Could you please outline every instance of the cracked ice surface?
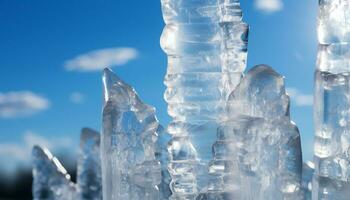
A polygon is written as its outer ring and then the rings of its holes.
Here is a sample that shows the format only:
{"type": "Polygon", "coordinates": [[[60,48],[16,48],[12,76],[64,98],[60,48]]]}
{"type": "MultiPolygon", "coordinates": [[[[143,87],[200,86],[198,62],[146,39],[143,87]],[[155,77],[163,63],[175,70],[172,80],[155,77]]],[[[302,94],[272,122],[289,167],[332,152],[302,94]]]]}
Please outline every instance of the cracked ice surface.
{"type": "Polygon", "coordinates": [[[261,65],[250,70],[230,96],[227,106],[227,118],[220,126],[217,133],[217,140],[213,146],[213,154],[214,158],[210,165],[209,171],[212,176],[211,184],[208,192],[203,199],[248,199],[263,200],[286,199],[302,199],[301,180],[302,160],[300,138],[298,130],[294,123],[290,121],[289,112],[289,98],[285,91],[283,77],[274,71],[269,66],[261,65]]]}
{"type": "Polygon", "coordinates": [[[315,128],[314,151],[315,174],[313,179],[312,196],[313,199],[333,199],[342,200],[349,199],[350,177],[350,133],[349,135],[350,125],[349,121],[350,117],[350,53],[349,49],[350,35],[350,2],[343,0],[324,0],[319,2],[320,6],[318,25],[318,33],[319,45],[318,60],[315,75],[315,91],[314,114],[315,128]]]}
{"type": "Polygon", "coordinates": [[[103,195],[104,199],[111,200],[129,199],[136,200],[155,200],[160,198],[158,185],[161,184],[161,166],[159,162],[156,158],[157,131],[161,128],[155,115],[155,108],[145,104],[138,97],[134,89],[122,81],[109,69],[105,69],[103,77],[105,104],[103,110],[103,123],[101,141],[101,150],[103,190],[103,195]]]}
{"type": "Polygon", "coordinates": [[[102,185],[101,181],[100,154],[99,146],[100,142],[100,134],[92,129],[84,128],[81,133],[80,148],[78,157],[77,176],[77,185],[70,181],[70,176],[57,158],[52,155],[48,149],[37,146],[33,147],[32,153],[33,161],[33,199],[38,200],[71,200],[75,199],[82,200],[102,200],[102,193],[101,189],[102,185]]]}

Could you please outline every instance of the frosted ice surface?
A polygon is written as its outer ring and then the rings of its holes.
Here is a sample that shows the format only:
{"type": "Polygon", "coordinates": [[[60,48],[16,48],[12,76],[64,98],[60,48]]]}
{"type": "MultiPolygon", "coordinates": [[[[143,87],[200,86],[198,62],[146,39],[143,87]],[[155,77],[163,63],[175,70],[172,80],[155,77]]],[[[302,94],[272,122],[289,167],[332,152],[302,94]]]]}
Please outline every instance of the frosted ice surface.
{"type": "Polygon", "coordinates": [[[44,149],[38,146],[34,146],[32,151],[33,165],[33,188],[32,186],[33,198],[35,200],[67,200],[76,199],[76,189],[74,184],[70,181],[70,177],[65,168],[61,164],[56,157],[51,154],[48,149],[44,148],[44,149]]]}
{"type": "Polygon", "coordinates": [[[103,198],[109,200],[114,200],[129,199],[136,200],[140,199],[145,200],[155,200],[159,198],[159,190],[158,186],[161,182],[161,167],[159,162],[156,158],[157,132],[159,129],[159,124],[156,118],[154,108],[143,103],[137,95],[134,89],[122,81],[109,69],[105,69],[103,77],[105,103],[103,110],[103,123],[101,141],[102,177],[103,183],[103,198]]]}
{"type": "Polygon", "coordinates": [[[242,13],[239,0],[188,0],[184,1],[174,0],[161,0],[163,17],[166,24],[161,37],[161,45],[168,57],[168,67],[164,83],[167,87],[164,97],[168,104],[168,113],[174,119],[168,127],[168,131],[172,136],[169,146],[170,159],[169,170],[172,178],[171,187],[173,195],[171,199],[195,199],[199,194],[206,191],[208,179],[208,163],[212,159],[211,146],[216,138],[216,130],[228,96],[238,83],[246,66],[248,31],[248,25],[242,22],[242,13]]]}
{"type": "Polygon", "coordinates": [[[349,46],[350,38],[350,2],[343,0],[322,0],[318,2],[320,3],[318,26],[318,36],[319,44],[318,60],[317,69],[321,71],[325,71],[330,72],[335,74],[349,72],[350,66],[350,50],[349,46]]]}
{"type": "Polygon", "coordinates": [[[205,199],[244,199],[264,200],[287,199],[302,199],[301,183],[302,161],[300,138],[298,130],[294,123],[290,121],[289,112],[289,98],[285,91],[283,77],[274,71],[269,66],[261,65],[250,70],[230,96],[227,107],[228,108],[226,121],[222,122],[217,133],[217,140],[213,146],[213,154],[214,158],[210,165],[209,171],[212,176],[211,184],[209,187],[209,192],[201,197],[205,199]]]}
{"type": "Polygon", "coordinates": [[[77,189],[79,196],[79,200],[102,200],[102,184],[101,173],[100,150],[100,134],[93,130],[85,127],[82,131],[80,139],[80,148],[77,166],[77,189]]]}
{"type": "Polygon", "coordinates": [[[319,18],[318,23],[318,38],[320,44],[333,44],[337,43],[350,42],[350,2],[346,0],[320,0],[319,18]]]}

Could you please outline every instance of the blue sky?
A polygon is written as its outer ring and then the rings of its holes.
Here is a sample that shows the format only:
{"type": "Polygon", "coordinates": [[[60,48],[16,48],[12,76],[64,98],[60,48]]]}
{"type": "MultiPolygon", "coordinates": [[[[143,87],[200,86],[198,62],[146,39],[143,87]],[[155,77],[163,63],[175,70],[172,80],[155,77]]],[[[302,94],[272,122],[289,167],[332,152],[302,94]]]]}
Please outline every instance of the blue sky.
{"type": "MultiPolygon", "coordinates": [[[[77,144],[81,128],[86,126],[100,130],[102,98],[101,69],[95,66],[110,64],[118,75],[136,89],[143,100],[157,108],[159,121],[165,126],[169,121],[163,96],[164,89],[163,80],[166,70],[166,57],[159,45],[159,39],[163,26],[159,1],[147,1],[109,0],[95,1],[91,0],[77,1],[66,0],[54,1],[2,0],[0,5],[0,160],[7,159],[10,154],[14,164],[27,163],[30,146],[34,143],[44,144],[53,149],[73,149],[77,144]]],[[[305,157],[311,160],[313,131],[312,108],[313,76],[317,49],[316,30],[317,1],[295,0],[291,1],[271,0],[245,0],[242,4],[244,19],[250,25],[248,69],[257,64],[269,64],[286,77],[286,84],[292,97],[291,113],[301,132],[305,157]]]]}

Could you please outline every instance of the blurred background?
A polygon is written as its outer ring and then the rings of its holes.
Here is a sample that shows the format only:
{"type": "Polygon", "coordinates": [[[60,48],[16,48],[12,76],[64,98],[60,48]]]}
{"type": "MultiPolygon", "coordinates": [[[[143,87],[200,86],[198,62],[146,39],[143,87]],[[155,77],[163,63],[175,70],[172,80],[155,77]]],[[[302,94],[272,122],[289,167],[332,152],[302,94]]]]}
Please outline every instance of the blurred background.
{"type": "MultiPolygon", "coordinates": [[[[149,1],[111,0],[70,0],[50,1],[28,0],[0,0],[0,180],[0,199],[31,199],[31,149],[34,144],[46,146],[58,157],[75,179],[75,157],[78,147],[81,127],[89,127],[100,131],[102,98],[101,69],[106,66],[110,66],[123,79],[134,87],[145,102],[156,107],[160,122],[165,126],[169,121],[163,96],[164,89],[163,80],[166,70],[166,55],[160,50],[159,39],[164,25],[159,0],[149,1]]],[[[292,100],[291,110],[292,118],[299,127],[302,138],[304,160],[312,159],[313,126],[312,113],[313,73],[317,51],[316,31],[317,1],[293,0],[242,0],[242,8],[244,12],[244,19],[250,26],[248,62],[248,69],[257,64],[269,64],[286,77],[286,85],[292,100]]]]}

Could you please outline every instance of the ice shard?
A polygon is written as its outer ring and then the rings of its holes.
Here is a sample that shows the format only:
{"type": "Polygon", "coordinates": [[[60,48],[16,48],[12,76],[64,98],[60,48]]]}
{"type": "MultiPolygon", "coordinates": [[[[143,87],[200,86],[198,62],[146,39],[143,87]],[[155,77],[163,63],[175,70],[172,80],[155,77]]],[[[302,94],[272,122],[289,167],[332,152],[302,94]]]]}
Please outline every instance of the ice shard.
{"type": "Polygon", "coordinates": [[[93,130],[85,127],[82,131],[80,139],[80,148],[77,166],[77,183],[78,200],[102,200],[102,182],[101,173],[100,150],[100,134],[93,130]]]}
{"type": "Polygon", "coordinates": [[[205,192],[208,182],[208,163],[212,159],[211,146],[216,138],[216,132],[226,100],[239,81],[246,66],[248,27],[242,20],[242,13],[239,0],[189,0],[185,1],[171,0],[161,0],[162,6],[163,18],[166,24],[161,37],[161,47],[168,56],[168,67],[164,83],[167,87],[164,97],[168,104],[168,112],[173,120],[168,127],[168,131],[172,136],[169,146],[170,161],[169,170],[172,179],[171,183],[172,199],[195,199],[199,193],[205,192]]]}
{"type": "Polygon", "coordinates": [[[109,69],[105,69],[103,76],[104,93],[103,122],[101,141],[102,177],[103,183],[103,198],[107,200],[122,200],[126,199],[135,200],[158,200],[160,195],[158,186],[161,182],[161,167],[159,162],[156,158],[157,134],[160,125],[155,115],[155,108],[143,103],[139,98],[134,89],[125,83],[120,79],[109,69]]]}
{"type": "Polygon", "coordinates": [[[52,155],[48,149],[37,146],[33,147],[32,155],[33,159],[33,198],[36,200],[102,200],[102,190],[100,158],[100,134],[92,129],[84,128],[81,134],[80,149],[78,157],[77,176],[77,183],[75,184],[70,181],[70,176],[57,158],[52,155]]]}
{"type": "Polygon", "coordinates": [[[34,200],[67,200],[76,199],[76,188],[74,183],[70,181],[70,176],[65,169],[58,160],[57,158],[52,155],[48,149],[39,147],[40,146],[34,146],[32,151],[33,163],[33,184],[32,191],[34,200]]]}
{"type": "Polygon", "coordinates": [[[290,121],[289,110],[289,98],[285,91],[284,82],[283,77],[269,67],[264,65],[260,65],[251,69],[232,93],[227,101],[226,120],[221,123],[217,133],[217,140],[212,148],[214,158],[210,164],[209,169],[211,179],[207,194],[202,194],[202,199],[244,200],[249,199],[259,200],[292,199],[302,199],[301,183],[302,161],[301,147],[299,131],[294,123],[290,121]]]}
{"type": "Polygon", "coordinates": [[[350,193],[350,94],[350,2],[345,0],[324,0],[319,2],[318,36],[319,46],[317,65],[315,73],[314,116],[315,127],[314,154],[315,172],[312,189],[312,199],[316,200],[321,199],[333,199],[342,200],[349,199],[350,193]]]}

